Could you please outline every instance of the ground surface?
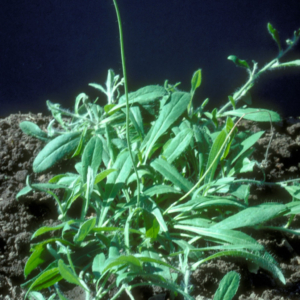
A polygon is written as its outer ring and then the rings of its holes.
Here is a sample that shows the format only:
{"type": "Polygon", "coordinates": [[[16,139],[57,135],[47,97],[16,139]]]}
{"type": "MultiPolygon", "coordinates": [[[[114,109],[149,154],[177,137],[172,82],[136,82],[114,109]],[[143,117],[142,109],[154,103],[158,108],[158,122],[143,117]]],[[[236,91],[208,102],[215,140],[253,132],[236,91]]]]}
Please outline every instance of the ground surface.
{"type": "MultiPolygon", "coordinates": [[[[43,147],[43,142],[26,135],[19,128],[19,123],[26,120],[34,122],[45,130],[50,120],[48,116],[28,114],[16,114],[0,120],[0,280],[0,299],[11,300],[23,299],[24,291],[18,286],[24,282],[23,270],[25,263],[29,256],[30,244],[30,237],[35,230],[42,226],[55,223],[57,216],[54,200],[42,193],[29,194],[20,201],[16,201],[16,193],[25,186],[25,178],[29,174],[32,182],[44,182],[54,175],[68,171],[68,166],[63,163],[45,174],[34,174],[31,169],[34,158],[43,147]]],[[[273,280],[271,275],[261,270],[255,274],[248,271],[247,265],[243,262],[231,259],[217,260],[204,265],[193,274],[191,280],[198,300],[211,299],[222,277],[230,270],[236,270],[241,276],[241,283],[237,294],[234,299],[245,300],[249,299],[256,300],[292,300],[300,299],[300,240],[299,236],[286,235],[276,232],[251,232],[252,236],[258,239],[279,262],[287,281],[286,285],[282,286],[273,280]]],[[[300,177],[300,120],[291,118],[275,125],[275,131],[268,157],[266,172],[268,181],[275,181],[300,177]]],[[[252,186],[249,201],[252,205],[268,201],[273,201],[286,203],[290,201],[290,196],[282,190],[264,186],[252,186]]],[[[263,160],[265,151],[270,139],[267,133],[258,143],[254,157],[259,163],[263,160]]],[[[68,293],[69,299],[82,299],[79,290],[73,290],[68,293]]],[[[137,291],[136,299],[149,299],[151,292],[137,291]]],[[[259,129],[254,125],[246,123],[242,127],[255,131],[259,129]]],[[[262,179],[262,174],[258,169],[251,176],[257,179],[262,179]]],[[[300,228],[300,218],[296,218],[291,228],[300,228]]],[[[265,124],[263,129],[269,130],[269,124],[265,124]]]]}

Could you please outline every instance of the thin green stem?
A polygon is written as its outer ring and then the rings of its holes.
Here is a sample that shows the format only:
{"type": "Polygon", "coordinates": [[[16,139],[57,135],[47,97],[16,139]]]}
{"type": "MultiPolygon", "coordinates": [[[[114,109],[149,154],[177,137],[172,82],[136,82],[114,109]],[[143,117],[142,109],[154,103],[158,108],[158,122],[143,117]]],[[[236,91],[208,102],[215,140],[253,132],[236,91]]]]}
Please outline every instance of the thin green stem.
{"type": "MultiPolygon", "coordinates": [[[[293,46],[297,43],[298,39],[299,38],[295,37],[294,36],[293,43],[287,47],[288,48],[283,51],[283,50],[280,51],[278,56],[266,65],[260,70],[256,73],[257,62],[254,65],[253,71],[250,73],[250,77],[246,84],[241,87],[238,91],[238,92],[234,94],[234,101],[236,102],[243,96],[251,89],[253,85],[255,80],[264,72],[269,69],[271,69],[274,64],[278,63],[278,60],[282,57],[289,51],[293,48],[293,46]]],[[[228,103],[223,106],[218,112],[219,114],[227,109],[231,104],[229,101],[228,103]]]]}
{"type": "Polygon", "coordinates": [[[119,29],[120,43],[121,53],[122,65],[124,81],[124,85],[126,102],[126,137],[129,151],[135,174],[136,172],[137,182],[137,205],[139,208],[140,202],[140,180],[138,174],[137,168],[134,162],[133,154],[132,153],[130,140],[129,131],[129,109],[128,90],[127,77],[125,61],[125,54],[124,50],[123,33],[122,28],[121,19],[119,11],[116,0],[113,0],[117,16],[118,23],[119,29]]]}

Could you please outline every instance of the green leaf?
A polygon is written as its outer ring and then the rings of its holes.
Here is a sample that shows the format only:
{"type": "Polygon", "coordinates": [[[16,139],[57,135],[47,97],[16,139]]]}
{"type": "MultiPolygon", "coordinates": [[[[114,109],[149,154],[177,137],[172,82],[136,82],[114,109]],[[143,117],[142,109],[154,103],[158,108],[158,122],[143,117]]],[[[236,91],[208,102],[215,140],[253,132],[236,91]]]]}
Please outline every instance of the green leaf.
{"type": "Polygon", "coordinates": [[[203,263],[212,259],[224,256],[228,256],[237,257],[243,258],[251,262],[268,271],[272,274],[274,278],[279,279],[282,284],[286,283],[284,276],[281,271],[273,257],[267,252],[263,252],[259,251],[250,252],[246,250],[228,250],[230,251],[225,251],[219,252],[208,257],[196,263],[192,266],[192,270],[193,270],[203,263]]]}
{"type": "MultiPolygon", "coordinates": [[[[151,85],[144,87],[134,92],[128,94],[129,102],[130,105],[135,104],[145,105],[158,99],[163,97],[166,93],[166,91],[163,87],[155,85],[151,85]]],[[[124,94],[119,100],[119,104],[117,105],[109,111],[110,114],[122,108],[126,107],[125,96],[124,94]]]]}
{"type": "Polygon", "coordinates": [[[214,124],[217,129],[218,127],[218,121],[217,117],[218,109],[216,108],[215,107],[212,111],[211,115],[211,119],[214,124]]]}
{"type": "Polygon", "coordinates": [[[26,263],[24,269],[24,276],[25,278],[36,268],[40,265],[47,261],[51,259],[52,256],[49,253],[45,247],[45,245],[43,244],[39,244],[35,247],[34,251],[29,258],[26,263]]]}
{"type": "Polygon", "coordinates": [[[107,178],[105,194],[104,195],[104,207],[101,211],[101,214],[99,220],[98,226],[102,226],[106,218],[107,213],[110,207],[110,204],[115,198],[125,183],[131,171],[132,167],[132,162],[128,151],[123,151],[125,152],[120,153],[117,158],[112,168],[118,170],[118,171],[110,173],[107,178]]]}
{"type": "Polygon", "coordinates": [[[280,52],[281,50],[281,45],[279,36],[278,31],[270,24],[272,23],[268,23],[267,26],[268,30],[270,34],[277,44],[279,49],[280,52]]]}
{"type": "Polygon", "coordinates": [[[245,205],[243,204],[239,201],[227,198],[222,197],[206,196],[202,197],[198,196],[183,204],[177,205],[168,210],[168,213],[180,212],[183,214],[189,213],[196,211],[202,211],[207,208],[211,209],[216,207],[219,208],[223,209],[225,207],[229,206],[239,208],[245,208],[245,205]]]}
{"type": "Polygon", "coordinates": [[[96,175],[95,179],[94,184],[96,184],[100,182],[104,179],[111,173],[117,171],[116,169],[108,169],[104,171],[103,171],[100,173],[96,175]]]}
{"type": "Polygon", "coordinates": [[[292,185],[294,186],[284,186],[285,189],[293,198],[300,199],[300,186],[292,185]]]}
{"type": "Polygon", "coordinates": [[[233,61],[236,66],[245,68],[250,69],[249,65],[248,64],[245,60],[240,60],[242,59],[237,58],[237,56],[233,55],[229,55],[227,59],[233,61]]]}
{"type": "Polygon", "coordinates": [[[96,255],[93,261],[92,267],[92,271],[96,279],[99,279],[101,276],[104,266],[105,261],[105,257],[104,253],[99,253],[101,254],[96,255]]]}
{"type": "Polygon", "coordinates": [[[106,124],[105,125],[106,141],[110,158],[112,164],[113,163],[115,162],[116,152],[115,146],[112,144],[112,140],[114,136],[112,135],[115,134],[111,131],[113,131],[113,129],[110,125],[106,124]]]}
{"type": "Polygon", "coordinates": [[[79,107],[81,100],[84,104],[88,99],[88,97],[85,93],[81,93],[76,97],[75,101],[74,110],[75,114],[80,114],[80,105],[79,107]]]}
{"type": "MultiPolygon", "coordinates": [[[[64,239],[56,237],[52,238],[50,238],[39,243],[32,245],[32,250],[36,250],[37,249],[41,246],[42,246],[53,243],[59,242],[63,244],[63,245],[72,246],[72,247],[75,245],[70,242],[64,239]]],[[[67,221],[67,224],[66,222],[65,227],[70,228],[70,226],[67,221]]]]}
{"type": "Polygon", "coordinates": [[[168,180],[170,180],[174,185],[178,187],[185,192],[188,192],[193,186],[193,184],[186,179],[177,171],[175,167],[170,164],[166,161],[160,158],[159,158],[155,160],[154,160],[150,165],[168,180]]]}
{"type": "Polygon", "coordinates": [[[281,120],[280,115],[275,112],[269,110],[263,109],[247,108],[243,108],[245,109],[238,109],[230,111],[226,111],[217,117],[228,116],[233,116],[242,117],[242,115],[244,119],[250,120],[258,122],[268,122],[272,121],[273,122],[277,122],[281,120]]]}
{"type": "Polygon", "coordinates": [[[49,140],[46,132],[42,131],[36,124],[28,121],[24,121],[22,122],[21,122],[19,126],[20,126],[21,130],[26,134],[37,138],[43,141],[47,141],[46,142],[49,140]]]}
{"type": "Polygon", "coordinates": [[[150,196],[148,197],[153,197],[154,195],[169,194],[181,194],[183,193],[173,187],[166,185],[156,185],[154,186],[153,186],[144,191],[144,194],[150,196]]]}
{"type": "Polygon", "coordinates": [[[70,225],[75,222],[74,220],[70,220],[70,221],[62,223],[58,225],[53,227],[45,226],[42,227],[35,231],[31,238],[32,239],[45,233],[51,231],[58,230],[62,229],[65,225],[66,223],[70,225]]]}
{"type": "Polygon", "coordinates": [[[143,121],[140,109],[140,108],[136,106],[130,108],[129,115],[130,119],[136,130],[139,134],[140,136],[144,138],[145,133],[144,132],[144,128],[143,121]]]}
{"type": "Polygon", "coordinates": [[[193,136],[193,132],[190,128],[186,128],[181,131],[173,138],[164,151],[162,155],[166,158],[169,163],[171,163],[182,154],[189,145],[191,141],[193,136]]]}
{"type": "Polygon", "coordinates": [[[71,157],[72,158],[77,156],[81,154],[82,148],[82,147],[86,141],[87,137],[86,138],[88,128],[86,127],[85,127],[82,132],[80,136],[80,139],[77,145],[76,149],[73,153],[71,157]]]}
{"type": "Polygon", "coordinates": [[[170,101],[165,105],[163,107],[158,118],[155,122],[151,131],[151,134],[147,143],[145,153],[145,161],[146,161],[155,143],[169,128],[183,113],[186,109],[190,99],[190,94],[182,92],[174,92],[171,96],[170,101]]]}
{"type": "Polygon", "coordinates": [[[146,210],[143,210],[144,224],[145,224],[146,234],[145,232],[146,237],[153,239],[157,239],[156,238],[159,232],[160,228],[159,224],[156,218],[150,213],[146,210]]]}
{"type": "Polygon", "coordinates": [[[236,105],[233,97],[232,96],[228,96],[228,98],[231,103],[234,110],[236,109],[236,105]]]}
{"type": "Polygon", "coordinates": [[[248,203],[248,198],[250,194],[250,185],[248,184],[244,184],[246,185],[240,185],[234,186],[234,185],[230,187],[229,193],[234,196],[245,201],[245,203],[248,203]]]}
{"type": "Polygon", "coordinates": [[[117,105],[115,104],[108,104],[104,106],[104,109],[105,113],[110,114],[108,115],[112,115],[114,113],[110,113],[110,109],[111,110],[117,105]]]}
{"type": "Polygon", "coordinates": [[[32,191],[32,188],[30,186],[26,186],[23,188],[17,193],[16,198],[18,201],[19,199],[19,198],[27,194],[32,191]]]}
{"type": "Polygon", "coordinates": [[[139,258],[134,257],[136,256],[130,255],[125,255],[127,256],[122,255],[122,256],[112,258],[108,258],[105,263],[102,273],[104,273],[108,270],[116,266],[124,265],[133,266],[141,269],[142,267],[142,263],[139,258]]]}
{"type": "Polygon", "coordinates": [[[248,172],[251,172],[256,164],[254,161],[250,161],[248,157],[251,157],[252,153],[256,150],[253,148],[251,148],[244,152],[237,160],[234,164],[233,169],[232,167],[227,175],[229,176],[233,176],[237,174],[248,172]]]}
{"type": "Polygon", "coordinates": [[[141,256],[137,255],[137,257],[139,260],[140,261],[146,263],[144,262],[149,263],[155,263],[159,265],[165,266],[176,271],[180,273],[180,270],[173,266],[165,262],[160,259],[154,258],[153,257],[141,256]]]}
{"type": "Polygon", "coordinates": [[[222,151],[220,151],[225,141],[227,134],[226,136],[226,131],[223,129],[218,135],[214,142],[210,151],[207,164],[206,169],[208,172],[205,177],[205,183],[211,182],[214,178],[215,173],[221,157],[224,151],[224,146],[222,151]]]}
{"type": "Polygon", "coordinates": [[[72,271],[71,268],[64,263],[63,260],[60,259],[58,262],[58,266],[59,272],[64,279],[68,282],[74,284],[75,284],[81,287],[87,291],[88,291],[88,289],[86,285],[84,283],[77,275],[77,274],[72,271]]]}
{"type": "Polygon", "coordinates": [[[102,160],[102,152],[103,148],[102,143],[98,136],[93,136],[89,141],[84,149],[82,156],[82,168],[83,182],[86,183],[87,179],[88,167],[90,166],[92,169],[95,176],[97,172],[102,160]]]}
{"type": "Polygon", "coordinates": [[[191,82],[191,92],[192,94],[196,92],[194,91],[201,85],[202,77],[201,73],[201,69],[198,69],[198,70],[194,72],[191,82]]]}
{"type": "Polygon", "coordinates": [[[77,233],[74,237],[73,241],[76,243],[78,243],[83,242],[85,238],[89,233],[95,226],[96,222],[96,218],[91,218],[83,223],[80,227],[77,233]]]}
{"type": "Polygon", "coordinates": [[[109,252],[108,257],[111,258],[115,258],[120,256],[120,249],[118,237],[118,234],[115,234],[111,240],[110,243],[109,252]]]}
{"type": "Polygon", "coordinates": [[[256,240],[251,237],[245,233],[233,230],[220,228],[212,228],[214,227],[206,228],[199,228],[191,226],[185,225],[181,225],[178,224],[174,225],[175,230],[176,229],[184,230],[192,232],[192,233],[197,235],[204,236],[206,240],[208,240],[220,243],[226,242],[225,243],[241,245],[252,244],[257,244],[256,240]]]}
{"type": "Polygon", "coordinates": [[[150,198],[146,198],[148,199],[145,199],[146,206],[145,209],[148,209],[149,212],[155,216],[160,226],[161,230],[167,233],[168,233],[168,228],[166,224],[160,209],[157,205],[157,203],[150,198]]]}
{"type": "MultiPolygon", "coordinates": [[[[159,275],[164,278],[164,280],[172,281],[172,277],[170,271],[171,269],[166,266],[159,264],[155,262],[148,262],[143,265],[144,272],[145,271],[149,274],[154,274],[159,275]]],[[[148,250],[149,249],[142,251],[141,256],[146,257],[153,259],[157,261],[161,261],[161,259],[158,253],[150,249],[148,250]]]]}
{"type": "Polygon", "coordinates": [[[33,163],[33,171],[37,173],[45,171],[64,158],[72,154],[72,153],[76,148],[79,142],[80,138],[80,132],[70,132],[72,133],[67,133],[57,137],[49,142],[36,157],[33,163]]]}
{"type": "Polygon", "coordinates": [[[290,210],[289,212],[285,213],[285,215],[296,214],[300,214],[300,201],[295,201],[291,202],[286,204],[286,205],[290,210]]]}
{"type": "Polygon", "coordinates": [[[41,289],[49,287],[53,285],[62,279],[62,276],[60,275],[58,267],[42,272],[33,283],[32,283],[25,296],[25,300],[30,291],[33,290],[41,290],[41,289]]]}
{"type": "Polygon", "coordinates": [[[196,141],[199,154],[199,177],[201,177],[204,171],[205,165],[207,162],[208,157],[210,148],[210,140],[205,127],[202,127],[194,125],[193,128],[195,140],[196,141]]]}
{"type": "Polygon", "coordinates": [[[288,211],[288,209],[285,205],[277,203],[265,203],[260,205],[252,207],[249,207],[233,215],[214,225],[213,228],[232,229],[240,228],[245,227],[251,227],[265,223],[269,220],[282,215],[288,211]]]}
{"type": "Polygon", "coordinates": [[[119,274],[116,280],[116,286],[119,287],[122,282],[122,281],[129,282],[133,281],[135,278],[139,278],[148,282],[148,283],[153,282],[151,283],[158,282],[165,282],[165,278],[164,278],[161,276],[154,274],[146,273],[141,271],[137,272],[132,272],[128,271],[130,272],[126,272],[119,274]]]}
{"type": "Polygon", "coordinates": [[[207,228],[213,225],[214,223],[214,222],[208,219],[194,217],[192,216],[188,216],[187,219],[179,219],[181,220],[177,221],[177,224],[187,225],[192,226],[204,228],[207,228]]]}
{"type": "Polygon", "coordinates": [[[251,147],[259,140],[264,133],[264,131],[260,131],[253,134],[238,144],[239,149],[240,149],[239,151],[232,161],[232,164],[236,162],[240,156],[241,156],[251,147]]]}
{"type": "Polygon", "coordinates": [[[214,296],[213,300],[232,300],[232,299],[236,293],[239,286],[240,276],[239,274],[233,271],[231,271],[226,274],[221,281],[217,290],[214,296]]]}
{"type": "Polygon", "coordinates": [[[230,137],[227,143],[226,142],[226,147],[224,149],[223,156],[222,154],[221,160],[224,160],[227,156],[229,153],[231,144],[234,138],[236,133],[236,129],[232,131],[232,133],[231,130],[233,129],[235,124],[234,124],[233,120],[229,117],[227,117],[226,122],[225,131],[226,129],[226,134],[228,134],[231,132],[231,133],[230,137]]]}

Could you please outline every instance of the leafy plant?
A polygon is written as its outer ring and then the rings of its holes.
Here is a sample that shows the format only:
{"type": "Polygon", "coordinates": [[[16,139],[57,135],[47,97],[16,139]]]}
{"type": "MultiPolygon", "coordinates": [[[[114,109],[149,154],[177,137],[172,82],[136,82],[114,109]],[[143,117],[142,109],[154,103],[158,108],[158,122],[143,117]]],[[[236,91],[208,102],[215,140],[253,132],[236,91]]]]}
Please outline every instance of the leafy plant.
{"type": "MultiPolygon", "coordinates": [[[[103,299],[115,288],[118,292],[110,299],[116,299],[124,291],[133,300],[132,289],[142,285],[157,285],[172,291],[172,297],[180,293],[185,299],[193,299],[190,281],[191,272],[209,260],[224,256],[238,257],[250,261],[256,266],[268,271],[281,283],[285,283],[284,276],[274,258],[254,239],[241,230],[245,228],[279,230],[295,234],[300,232],[288,228],[294,215],[300,212],[299,188],[293,180],[272,184],[282,186],[291,194],[293,201],[287,204],[266,203],[251,208],[247,203],[251,184],[267,184],[266,182],[236,178],[242,173],[251,172],[257,163],[250,159],[254,144],[265,132],[239,132],[237,126],[242,119],[273,123],[281,119],[274,111],[249,108],[250,98],[249,91],[260,74],[268,70],[289,66],[300,66],[300,59],[283,64],[278,61],[299,40],[300,30],[296,31],[292,40],[287,40],[288,48],[283,51],[276,30],[268,23],[268,30],[279,47],[279,56],[259,70],[256,62],[250,67],[248,63],[233,56],[228,56],[237,66],[245,68],[249,75],[247,83],[228,98],[228,102],[220,110],[206,111],[207,98],[199,108],[194,109],[193,100],[196,90],[201,84],[201,70],[197,70],[192,76],[190,93],[177,90],[178,84],[171,85],[166,81],[164,86],[147,86],[128,94],[121,22],[116,0],[113,0],[118,18],[124,79],[109,69],[105,88],[95,83],[90,84],[106,95],[108,104],[102,107],[92,101],[83,93],[76,98],[73,112],[62,109],[59,104],[47,103],[54,119],[50,122],[46,133],[30,122],[23,122],[19,125],[24,132],[48,143],[35,159],[33,165],[34,172],[45,172],[63,159],[73,159],[76,172],[56,175],[46,183],[34,184],[27,177],[27,186],[18,193],[17,199],[33,190],[43,191],[53,196],[57,203],[60,224],[52,227],[46,226],[38,229],[31,238],[45,237],[31,246],[31,253],[24,270],[25,278],[39,267],[41,272],[27,281],[23,286],[28,289],[26,296],[37,299],[45,299],[37,290],[54,287],[60,299],[67,299],[59,289],[63,281],[79,286],[86,292],[86,299],[103,299]],[[285,215],[292,215],[286,227],[274,227],[267,225],[267,221],[285,215]],[[81,210],[77,218],[70,218],[69,211],[74,203],[81,204],[81,210]],[[53,192],[57,189],[64,189],[64,194],[61,199],[53,192]],[[240,100],[247,102],[243,107],[237,108],[240,100]],[[122,97],[119,88],[124,85],[125,93],[122,97]],[[55,121],[61,126],[59,130],[54,127],[55,121]],[[54,234],[47,238],[49,231],[54,234]]],[[[222,281],[214,299],[232,299],[237,289],[239,280],[237,273],[228,273],[222,281]]],[[[263,169],[263,162],[257,166],[263,169]]]]}

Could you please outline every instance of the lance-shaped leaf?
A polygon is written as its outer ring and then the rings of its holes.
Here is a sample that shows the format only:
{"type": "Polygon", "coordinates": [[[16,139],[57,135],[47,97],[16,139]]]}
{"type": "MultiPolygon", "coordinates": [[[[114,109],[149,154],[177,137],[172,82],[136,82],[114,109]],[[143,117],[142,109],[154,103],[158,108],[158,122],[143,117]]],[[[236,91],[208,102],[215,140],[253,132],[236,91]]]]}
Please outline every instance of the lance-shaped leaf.
{"type": "Polygon", "coordinates": [[[132,162],[128,151],[124,151],[118,155],[114,164],[112,168],[118,171],[110,173],[107,177],[106,188],[104,198],[104,206],[101,213],[99,220],[98,226],[102,226],[105,220],[108,211],[110,207],[110,204],[115,198],[123,186],[131,171],[132,166],[132,162]]]}
{"type": "Polygon", "coordinates": [[[299,201],[300,197],[300,187],[295,185],[293,186],[284,186],[285,190],[294,198],[298,199],[299,201]]]}
{"type": "MultiPolygon", "coordinates": [[[[162,86],[150,85],[145,87],[144,87],[134,92],[128,94],[129,102],[129,104],[137,104],[144,105],[154,101],[157,99],[161,98],[166,94],[166,90],[162,86]]],[[[109,114],[113,113],[113,112],[121,109],[122,108],[126,107],[125,96],[121,96],[119,100],[119,104],[113,107],[109,112],[109,114]]]]}
{"type": "Polygon", "coordinates": [[[190,94],[182,92],[174,92],[171,96],[171,100],[162,108],[159,116],[154,125],[152,131],[151,129],[151,134],[147,143],[145,153],[145,162],[147,159],[149,154],[158,138],[162,136],[170,127],[183,113],[186,109],[190,99],[190,94]]]}
{"type": "Polygon", "coordinates": [[[83,241],[88,234],[95,226],[96,222],[96,218],[92,218],[90,219],[89,219],[82,224],[81,224],[79,229],[77,233],[74,237],[73,240],[75,243],[79,243],[83,241]]]}
{"type": "MultiPolygon", "coordinates": [[[[171,269],[168,267],[161,264],[156,263],[151,261],[144,265],[144,269],[147,273],[152,274],[156,274],[162,276],[165,280],[172,281],[172,276],[170,275],[174,274],[175,276],[175,273],[170,273],[171,269]]],[[[158,253],[150,249],[148,250],[149,249],[142,251],[141,256],[150,258],[151,259],[158,261],[161,261],[161,258],[158,253]]]]}
{"type": "Polygon", "coordinates": [[[270,272],[273,276],[275,278],[279,279],[281,283],[285,284],[286,282],[283,274],[274,258],[267,252],[258,251],[250,252],[246,250],[230,250],[226,251],[222,251],[212,255],[192,265],[191,269],[194,270],[200,265],[209,260],[224,256],[229,256],[243,258],[270,272]]]}
{"type": "Polygon", "coordinates": [[[135,106],[130,108],[129,115],[130,119],[134,126],[137,132],[143,137],[144,137],[144,130],[142,117],[141,112],[139,107],[135,106]]]}
{"type": "Polygon", "coordinates": [[[166,158],[169,163],[172,163],[175,159],[181,155],[188,146],[190,143],[193,136],[193,132],[191,128],[186,128],[180,132],[173,138],[164,151],[162,155],[166,158]]]}
{"type": "Polygon", "coordinates": [[[53,285],[62,279],[62,276],[60,275],[58,267],[56,267],[45,271],[40,275],[37,278],[32,284],[28,290],[25,296],[25,300],[30,291],[33,290],[41,290],[41,289],[49,287],[53,285]]]}
{"type": "Polygon", "coordinates": [[[202,78],[201,69],[198,69],[198,70],[194,72],[191,82],[191,93],[193,94],[196,90],[201,84],[202,78]]]}
{"type": "Polygon", "coordinates": [[[277,30],[269,23],[267,25],[268,30],[270,34],[277,44],[279,48],[279,51],[281,51],[281,45],[279,35],[277,30]]]}
{"type": "Polygon", "coordinates": [[[39,126],[34,123],[28,121],[24,121],[20,123],[20,127],[22,131],[26,134],[37,138],[44,141],[48,141],[47,133],[43,131],[39,128],[39,126]]]}
{"type": "Polygon", "coordinates": [[[40,265],[47,261],[52,257],[45,247],[45,244],[38,244],[29,258],[26,263],[24,270],[24,274],[25,278],[31,273],[31,271],[38,267],[40,265]]]}
{"type": "Polygon", "coordinates": [[[96,255],[93,261],[92,267],[92,271],[96,279],[99,279],[102,273],[102,271],[104,267],[105,260],[105,256],[104,253],[99,253],[101,254],[96,255]]]}
{"type": "Polygon", "coordinates": [[[234,55],[230,55],[229,57],[228,55],[228,60],[229,60],[233,61],[235,65],[239,67],[243,67],[249,69],[250,69],[249,65],[248,64],[245,60],[240,60],[242,59],[236,58],[238,57],[234,55]]]}
{"type": "Polygon", "coordinates": [[[143,212],[143,216],[145,228],[146,231],[145,234],[147,238],[156,239],[157,236],[159,232],[160,227],[158,222],[156,218],[147,210],[144,209],[143,212]]]}
{"type": "Polygon", "coordinates": [[[277,122],[281,120],[280,115],[277,113],[269,110],[263,109],[249,108],[245,108],[243,109],[238,109],[230,111],[225,112],[218,116],[218,117],[231,116],[243,117],[245,119],[254,121],[259,122],[268,122],[272,121],[273,122],[277,122]]]}
{"type": "Polygon", "coordinates": [[[250,207],[243,210],[233,215],[214,225],[213,228],[232,229],[240,228],[245,227],[252,227],[256,225],[263,224],[269,220],[282,215],[290,210],[284,205],[277,203],[265,203],[254,207],[250,207]]]}
{"type": "Polygon", "coordinates": [[[213,300],[231,300],[234,296],[236,293],[239,286],[240,276],[239,274],[233,271],[231,271],[225,275],[221,281],[217,290],[214,296],[213,300]]]}
{"type": "Polygon", "coordinates": [[[209,154],[208,161],[206,167],[207,174],[205,178],[205,183],[211,182],[213,179],[218,165],[220,160],[220,158],[224,152],[225,147],[224,143],[227,135],[226,134],[226,129],[223,129],[218,135],[213,144],[209,154]]]}
{"type": "Polygon", "coordinates": [[[83,182],[86,183],[87,179],[88,167],[90,166],[95,176],[97,172],[102,160],[102,150],[103,148],[102,143],[99,137],[97,136],[93,136],[89,141],[86,146],[83,153],[82,158],[82,168],[83,182]]]}
{"type": "Polygon", "coordinates": [[[175,229],[184,230],[192,232],[193,234],[197,234],[204,237],[205,240],[208,240],[220,243],[227,243],[237,245],[245,245],[245,249],[247,244],[257,244],[256,240],[245,233],[233,230],[220,228],[201,228],[192,226],[184,225],[180,225],[178,224],[174,226],[175,229]]]}
{"type": "Polygon", "coordinates": [[[104,273],[108,270],[112,268],[117,266],[124,265],[135,267],[141,269],[142,269],[142,261],[138,260],[140,259],[132,255],[128,255],[126,256],[122,255],[122,256],[110,258],[107,259],[104,266],[105,266],[102,272],[104,273]]]}
{"type": "Polygon", "coordinates": [[[240,150],[239,151],[233,159],[232,162],[232,164],[236,162],[243,154],[255,144],[264,133],[264,131],[260,131],[253,134],[247,138],[240,142],[238,146],[240,150]]]}
{"type": "Polygon", "coordinates": [[[33,163],[33,171],[37,173],[40,172],[45,171],[64,158],[72,154],[75,150],[80,140],[80,132],[70,132],[72,133],[67,133],[57,137],[48,143],[38,155],[35,159],[33,163]]]}
{"type": "Polygon", "coordinates": [[[171,181],[174,185],[178,187],[185,192],[188,192],[193,186],[193,184],[186,179],[177,171],[175,167],[170,164],[166,161],[160,158],[159,158],[155,160],[150,164],[156,171],[157,171],[163,175],[166,179],[171,181]]]}
{"type": "Polygon", "coordinates": [[[88,291],[88,289],[85,283],[80,279],[76,273],[74,273],[72,269],[63,262],[64,261],[60,259],[58,262],[58,268],[61,275],[64,279],[70,283],[76,284],[77,285],[88,291]]]}
{"type": "Polygon", "coordinates": [[[196,141],[199,154],[199,173],[200,177],[202,176],[208,156],[210,145],[210,140],[205,128],[194,125],[193,128],[195,140],[196,141]]]}

